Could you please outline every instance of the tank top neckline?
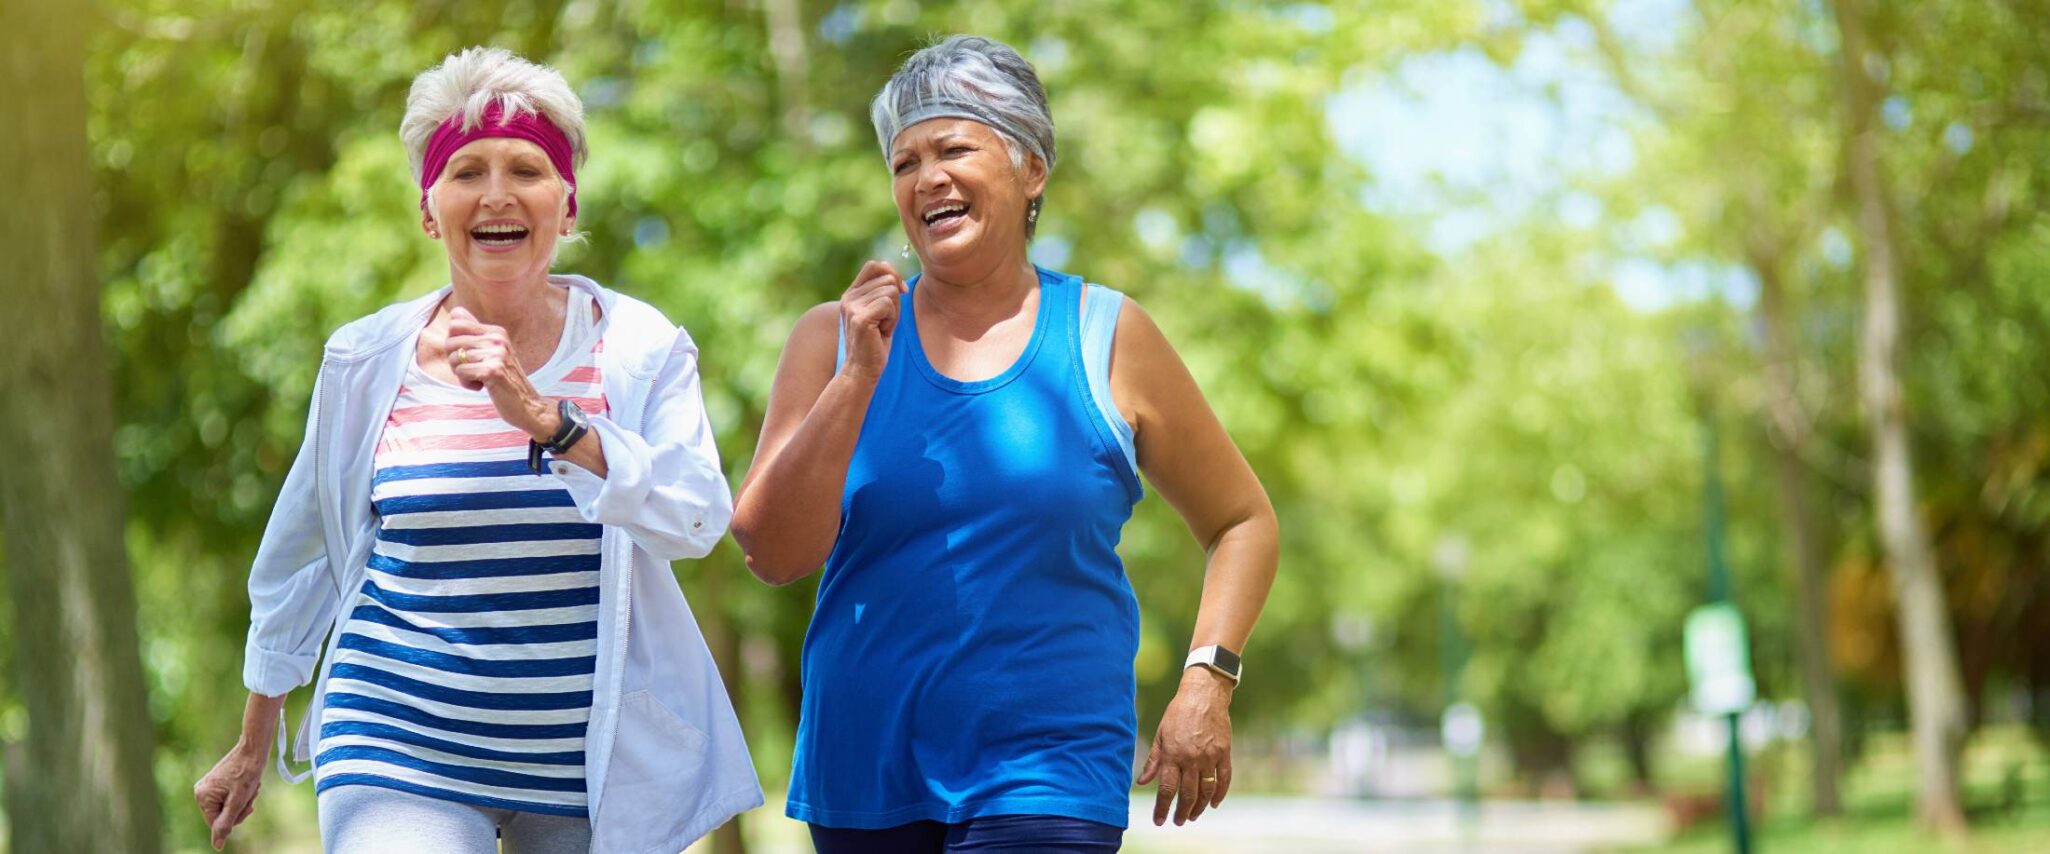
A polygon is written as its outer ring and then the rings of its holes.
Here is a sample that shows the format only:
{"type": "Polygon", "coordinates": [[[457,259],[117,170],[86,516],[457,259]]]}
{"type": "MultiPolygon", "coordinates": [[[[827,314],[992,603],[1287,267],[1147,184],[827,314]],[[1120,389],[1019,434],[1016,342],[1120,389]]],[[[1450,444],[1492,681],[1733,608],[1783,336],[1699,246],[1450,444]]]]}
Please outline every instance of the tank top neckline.
{"type": "Polygon", "coordinates": [[[918,328],[912,298],[923,274],[915,275],[907,282],[908,289],[903,298],[902,327],[911,359],[925,380],[941,390],[964,395],[982,394],[999,389],[1015,380],[1029,368],[1043,345],[1055,316],[1053,311],[1055,304],[1067,298],[1053,291],[1051,286],[1063,284],[1069,278],[1035,265],[1040,293],[1032,334],[1025,347],[1009,367],[992,377],[974,381],[963,381],[947,376],[931,364],[925,353],[918,328]]]}

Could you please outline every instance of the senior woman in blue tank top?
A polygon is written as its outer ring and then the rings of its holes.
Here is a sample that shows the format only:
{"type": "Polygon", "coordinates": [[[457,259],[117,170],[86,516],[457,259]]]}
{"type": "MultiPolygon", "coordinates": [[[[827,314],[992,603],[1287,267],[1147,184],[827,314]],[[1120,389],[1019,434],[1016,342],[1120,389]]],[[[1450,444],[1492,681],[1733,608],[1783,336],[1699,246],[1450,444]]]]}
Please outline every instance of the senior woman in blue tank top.
{"type": "Polygon", "coordinates": [[[902,223],[924,273],[906,282],[884,261],[868,261],[839,301],[817,306],[798,321],[782,357],[754,465],[737,501],[733,530],[755,575],[780,586],[825,565],[802,662],[804,692],[788,804],[789,816],[807,822],[819,851],[952,851],[1023,845],[1031,850],[1112,851],[1122,841],[1136,740],[1134,656],[1138,645],[1139,610],[1115,548],[1147,476],[1209,551],[1190,665],[1162,719],[1138,782],[1159,781],[1154,822],[1191,820],[1223,801],[1231,783],[1229,706],[1242,650],[1267,595],[1278,560],[1278,526],[1266,494],[1165,337],[1142,309],[1116,292],[1028,262],[1027,248],[1056,156],[1052,119],[1034,69],[1008,46],[958,35],[915,53],[876,97],[872,112],[902,223]]]}

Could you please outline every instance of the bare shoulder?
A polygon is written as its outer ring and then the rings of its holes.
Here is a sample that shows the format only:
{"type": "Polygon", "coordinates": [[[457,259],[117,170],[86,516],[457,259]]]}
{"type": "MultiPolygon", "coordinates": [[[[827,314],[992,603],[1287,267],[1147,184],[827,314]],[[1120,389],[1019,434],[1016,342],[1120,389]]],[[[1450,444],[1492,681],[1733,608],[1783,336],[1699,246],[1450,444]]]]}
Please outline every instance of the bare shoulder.
{"type": "Polygon", "coordinates": [[[822,369],[829,377],[833,369],[838,345],[839,302],[835,300],[821,303],[807,310],[794,324],[785,348],[783,363],[786,367],[808,370],[822,369]]]}
{"type": "Polygon", "coordinates": [[[1164,362],[1179,364],[1179,358],[1164,332],[1152,317],[1136,299],[1126,296],[1120,309],[1113,346],[1113,366],[1120,362],[1130,369],[1127,374],[1138,374],[1140,378],[1160,368],[1164,362]]]}

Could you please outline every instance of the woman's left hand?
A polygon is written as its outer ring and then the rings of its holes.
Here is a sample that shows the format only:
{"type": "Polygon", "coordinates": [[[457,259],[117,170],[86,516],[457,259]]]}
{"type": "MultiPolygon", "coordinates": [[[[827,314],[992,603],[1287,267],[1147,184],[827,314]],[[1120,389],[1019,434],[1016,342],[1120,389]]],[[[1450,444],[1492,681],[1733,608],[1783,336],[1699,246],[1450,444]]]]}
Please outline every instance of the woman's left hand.
{"type": "Polygon", "coordinates": [[[545,399],[533,386],[514,352],[503,328],[481,323],[465,308],[457,307],[451,311],[445,348],[450,366],[461,385],[467,389],[487,391],[501,418],[510,425],[532,436],[546,438],[554,433],[556,416],[552,401],[545,399]]]}
{"type": "Polygon", "coordinates": [[[1203,667],[1186,668],[1180,687],[1164,713],[1144,767],[1137,781],[1141,786],[1158,779],[1159,787],[1154,816],[1156,826],[1165,824],[1171,809],[1176,826],[1195,819],[1207,809],[1222,804],[1231,782],[1229,705],[1234,684],[1224,677],[1203,667]]]}

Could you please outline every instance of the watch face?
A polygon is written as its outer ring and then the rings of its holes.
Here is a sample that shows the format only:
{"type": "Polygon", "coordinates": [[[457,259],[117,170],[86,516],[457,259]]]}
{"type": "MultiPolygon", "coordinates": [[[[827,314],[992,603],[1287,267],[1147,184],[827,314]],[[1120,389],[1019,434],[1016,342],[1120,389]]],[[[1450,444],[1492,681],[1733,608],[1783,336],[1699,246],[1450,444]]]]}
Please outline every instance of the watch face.
{"type": "Polygon", "coordinates": [[[1235,675],[1239,674],[1241,663],[1241,656],[1221,646],[1215,647],[1214,658],[1214,664],[1221,669],[1235,675]]]}

